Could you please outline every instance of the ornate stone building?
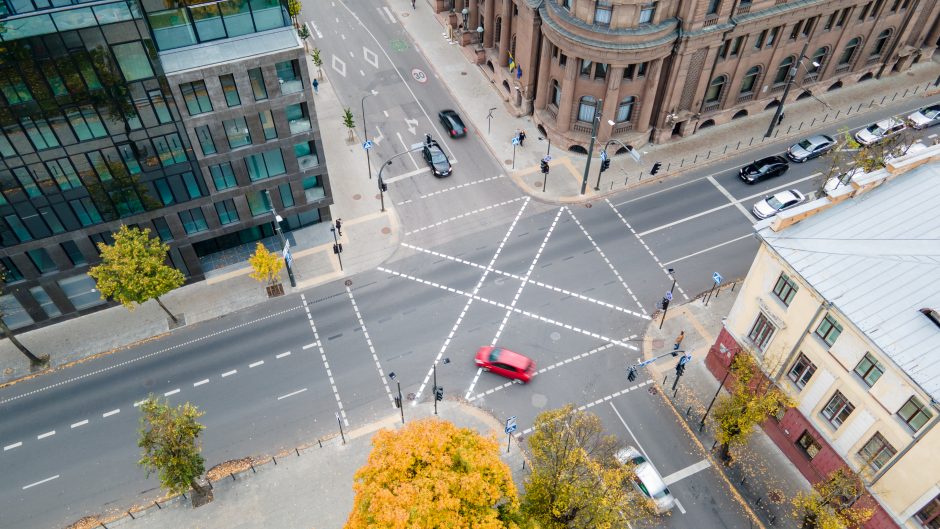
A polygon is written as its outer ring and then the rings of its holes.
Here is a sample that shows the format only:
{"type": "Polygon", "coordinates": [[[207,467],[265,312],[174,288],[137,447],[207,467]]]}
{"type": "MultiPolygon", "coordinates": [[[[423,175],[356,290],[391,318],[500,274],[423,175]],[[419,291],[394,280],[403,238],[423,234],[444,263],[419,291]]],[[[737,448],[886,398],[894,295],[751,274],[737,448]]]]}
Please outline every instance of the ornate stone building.
{"type": "Polygon", "coordinates": [[[464,46],[476,47],[478,61],[501,89],[509,105],[518,115],[531,114],[542,131],[563,147],[583,151],[589,139],[594,119],[598,119],[598,139],[612,138],[635,145],[667,142],[671,137],[691,135],[700,129],[777,107],[792,67],[798,66],[788,101],[901,71],[932,56],[940,38],[940,1],[922,0],[436,0],[438,12],[450,12],[449,20],[464,46]]]}

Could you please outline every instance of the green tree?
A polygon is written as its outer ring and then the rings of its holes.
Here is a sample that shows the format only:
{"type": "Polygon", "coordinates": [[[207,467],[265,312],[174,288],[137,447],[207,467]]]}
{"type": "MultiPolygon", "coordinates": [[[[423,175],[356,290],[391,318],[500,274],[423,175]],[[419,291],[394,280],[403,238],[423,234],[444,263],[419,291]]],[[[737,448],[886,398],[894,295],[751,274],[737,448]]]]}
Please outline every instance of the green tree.
{"type": "Polygon", "coordinates": [[[755,377],[759,376],[759,370],[752,356],[746,353],[740,353],[735,356],[731,368],[733,381],[730,396],[724,396],[716,403],[713,419],[717,426],[716,437],[721,446],[721,458],[728,463],[731,459],[730,452],[731,447],[744,444],[752,433],[754,427],[782,408],[793,405],[790,399],[778,389],[770,387],[769,380],[763,388],[758,380],[755,384],[755,377]]]}
{"type": "Polygon", "coordinates": [[[322,79],[322,66],[323,62],[321,57],[319,48],[314,48],[310,53],[312,61],[318,70],[318,78],[322,79]]]}
{"type": "Polygon", "coordinates": [[[287,0],[287,5],[288,13],[296,28],[298,26],[297,17],[302,10],[303,6],[301,0],[287,0]]]}
{"type": "Polygon", "coordinates": [[[260,242],[258,242],[254,254],[248,259],[253,271],[248,275],[252,278],[269,285],[274,285],[280,282],[280,273],[284,263],[278,255],[270,251],[260,242]]]}
{"type": "Polygon", "coordinates": [[[196,420],[204,414],[189,402],[173,407],[167,403],[151,396],[140,405],[141,413],[138,446],[143,449],[141,457],[138,464],[146,469],[148,474],[157,473],[162,488],[170,493],[177,494],[185,492],[191,488],[204,495],[207,491],[197,482],[205,470],[198,437],[204,426],[196,420]]]}
{"type": "Polygon", "coordinates": [[[791,502],[795,509],[794,515],[802,518],[802,529],[846,529],[859,527],[870,519],[874,513],[873,507],[859,505],[859,500],[863,495],[865,490],[858,476],[846,466],[829,473],[826,479],[813,485],[813,491],[809,493],[799,492],[791,502]]]}
{"type": "Polygon", "coordinates": [[[352,140],[354,132],[356,125],[353,114],[350,108],[346,107],[348,108],[344,108],[343,124],[348,130],[349,139],[352,140]]]}
{"type": "Polygon", "coordinates": [[[306,25],[301,25],[299,29],[298,30],[298,35],[302,41],[306,42],[306,38],[307,40],[310,36],[310,34],[309,30],[306,25]]]}
{"type": "Polygon", "coordinates": [[[157,238],[150,238],[150,229],[129,228],[122,224],[119,231],[113,235],[114,244],[97,243],[102,262],[89,270],[88,274],[96,280],[97,287],[103,296],[113,299],[131,310],[138,304],[154,299],[176,324],[179,320],[167,309],[160,299],[161,296],[184,284],[185,276],[178,270],[166,264],[169,247],[157,238]]]}
{"type": "Polygon", "coordinates": [[[543,412],[536,418],[533,432],[528,438],[531,455],[531,473],[526,483],[521,511],[545,529],[605,529],[624,526],[625,522],[642,518],[653,513],[652,501],[637,492],[630,482],[633,475],[633,467],[618,463],[615,455],[619,447],[616,437],[604,434],[600,419],[595,415],[568,407],[543,412]]]}
{"type": "MultiPolygon", "coordinates": [[[[15,337],[12,331],[8,326],[5,320],[6,308],[0,302],[0,336],[8,338],[13,345],[29,359],[31,367],[36,368],[41,368],[47,365],[49,361],[49,355],[42,355],[38,356],[33,353],[15,337]]],[[[5,287],[7,280],[8,272],[4,267],[0,266],[0,286],[5,287]]]]}
{"type": "Polygon", "coordinates": [[[431,418],[411,422],[398,430],[380,430],[372,439],[373,447],[366,464],[356,472],[353,488],[355,492],[353,508],[344,529],[410,529],[444,527],[452,529],[501,529],[515,527],[513,517],[518,508],[518,501],[510,470],[500,458],[499,449],[495,438],[485,438],[469,428],[458,428],[452,423],[431,418]]]}

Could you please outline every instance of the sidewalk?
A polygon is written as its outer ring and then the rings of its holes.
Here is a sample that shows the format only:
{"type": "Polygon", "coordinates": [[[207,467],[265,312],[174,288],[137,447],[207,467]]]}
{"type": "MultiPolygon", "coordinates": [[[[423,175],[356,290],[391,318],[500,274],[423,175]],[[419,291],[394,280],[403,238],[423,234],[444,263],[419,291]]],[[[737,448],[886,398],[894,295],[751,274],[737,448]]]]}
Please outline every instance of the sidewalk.
{"type": "Polygon", "coordinates": [[[681,347],[692,355],[675,393],[671,389],[674,381],[676,360],[667,359],[649,367],[652,377],[660,387],[660,395],[686,425],[689,434],[709,455],[712,465],[723,472],[729,487],[742,505],[756,515],[763,527],[795,527],[796,522],[792,520],[790,500],[797,492],[809,490],[810,484],[791,463],[762,429],[756,428],[746,445],[733,451],[734,459],[730,466],[723,465],[718,457],[713,428],[709,418],[700,432],[700,423],[707,407],[718,391],[719,383],[705,366],[705,358],[722,327],[724,319],[732,307],[737,292],[731,291],[732,285],[727,285],[705,305],[702,296],[668,311],[662,330],[659,329],[660,317],[654,318],[646,333],[644,344],[644,358],[670,350],[680,332],[686,332],[681,347]]]}
{"type": "MultiPolygon", "coordinates": [[[[110,529],[198,528],[203,529],[273,528],[284,529],[341,529],[353,505],[353,480],[355,472],[366,463],[371,447],[371,436],[380,429],[397,429],[401,427],[400,415],[396,412],[379,421],[345,433],[345,445],[338,434],[320,443],[313,441],[309,446],[287,450],[241,471],[230,474],[225,472],[212,482],[214,501],[194,510],[186,499],[179,497],[156,504],[152,498],[148,504],[102,521],[110,529]]],[[[477,408],[459,402],[446,400],[439,404],[440,418],[462,427],[472,428],[484,435],[495,435],[500,444],[500,458],[510,467],[514,482],[520,491],[528,472],[524,467],[524,455],[513,442],[507,455],[502,422],[477,408]]],[[[432,415],[430,402],[423,402],[416,406],[405,406],[406,420],[410,421],[432,415]]],[[[89,529],[101,527],[98,521],[88,518],[83,525],[73,525],[68,529],[89,529]]]]}

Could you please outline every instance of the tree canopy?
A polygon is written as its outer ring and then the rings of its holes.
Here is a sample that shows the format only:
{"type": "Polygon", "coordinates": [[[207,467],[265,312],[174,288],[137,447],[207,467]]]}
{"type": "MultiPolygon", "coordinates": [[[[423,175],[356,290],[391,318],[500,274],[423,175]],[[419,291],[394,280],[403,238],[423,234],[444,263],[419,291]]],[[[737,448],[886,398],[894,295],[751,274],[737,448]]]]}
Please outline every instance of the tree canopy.
{"type": "Polygon", "coordinates": [[[494,438],[486,438],[469,428],[459,428],[449,422],[427,418],[411,422],[398,430],[382,430],[375,434],[367,464],[357,471],[353,487],[355,492],[354,505],[346,524],[345,529],[427,529],[445,527],[452,529],[499,529],[515,527],[511,519],[518,507],[518,499],[509,468],[500,460],[498,444],[494,438]]]}
{"type": "Polygon", "coordinates": [[[527,481],[522,506],[523,513],[540,524],[543,529],[606,529],[625,526],[625,522],[645,517],[653,513],[651,501],[637,491],[632,485],[633,467],[619,464],[615,457],[619,444],[615,436],[604,434],[602,423],[596,415],[576,410],[569,405],[563,408],[543,412],[536,418],[533,433],[527,438],[532,456],[531,473],[527,481]]]}
{"type": "Polygon", "coordinates": [[[803,518],[802,527],[806,529],[846,529],[860,527],[874,515],[874,509],[858,504],[865,491],[864,487],[856,474],[847,467],[842,467],[829,474],[826,479],[813,485],[813,492],[807,493],[801,492],[791,501],[796,510],[795,515],[803,518]]]}
{"type": "Polygon", "coordinates": [[[249,275],[258,281],[273,285],[278,283],[280,279],[280,274],[283,264],[281,258],[276,254],[270,251],[260,242],[258,242],[254,254],[249,258],[249,262],[253,270],[249,275]]]}
{"type": "Polygon", "coordinates": [[[204,414],[188,402],[174,407],[151,396],[140,405],[141,414],[138,445],[143,451],[138,464],[146,468],[149,474],[156,471],[162,488],[171,493],[182,493],[192,488],[202,490],[196,480],[205,472],[204,461],[198,441],[198,436],[205,427],[196,420],[204,414]]]}

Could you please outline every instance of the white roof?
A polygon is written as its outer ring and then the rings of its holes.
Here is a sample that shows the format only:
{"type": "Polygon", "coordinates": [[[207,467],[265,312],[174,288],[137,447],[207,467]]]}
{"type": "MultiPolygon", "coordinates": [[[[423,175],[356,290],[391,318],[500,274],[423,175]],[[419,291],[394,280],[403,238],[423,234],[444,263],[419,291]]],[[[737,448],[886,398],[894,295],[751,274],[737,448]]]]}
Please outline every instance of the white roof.
{"type": "Polygon", "coordinates": [[[931,396],[940,401],[940,328],[919,310],[928,308],[940,311],[940,163],[923,165],[873,189],[818,213],[777,232],[764,223],[757,225],[760,236],[771,246],[822,296],[830,302],[931,396]]]}

